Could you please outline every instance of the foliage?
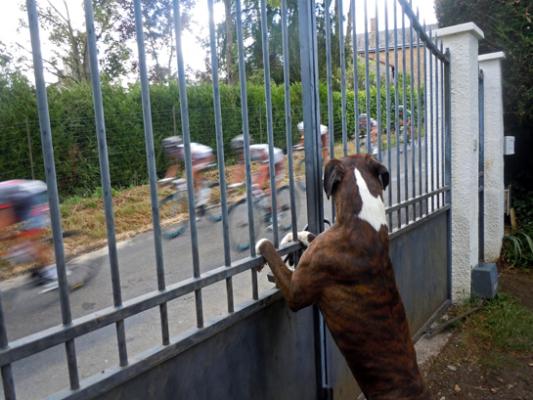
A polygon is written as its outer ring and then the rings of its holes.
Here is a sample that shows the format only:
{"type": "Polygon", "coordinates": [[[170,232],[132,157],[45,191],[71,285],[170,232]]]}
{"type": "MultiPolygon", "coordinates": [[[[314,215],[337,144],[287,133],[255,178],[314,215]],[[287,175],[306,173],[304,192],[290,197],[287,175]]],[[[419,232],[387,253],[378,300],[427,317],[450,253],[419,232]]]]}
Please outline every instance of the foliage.
{"type": "Polygon", "coordinates": [[[530,72],[531,65],[533,65],[533,38],[531,10],[531,2],[522,0],[436,0],[436,11],[440,26],[446,26],[471,21],[475,22],[484,32],[485,39],[480,42],[480,53],[484,53],[496,51],[504,51],[507,56],[504,62],[505,110],[509,117],[521,122],[530,124],[533,120],[533,76],[530,72]]]}
{"type": "MultiPolygon", "coordinates": [[[[93,192],[100,184],[98,156],[91,91],[89,83],[78,83],[64,87],[52,86],[48,88],[49,107],[57,172],[60,191],[63,195],[75,193],[82,194],[93,192]]],[[[33,161],[36,178],[44,179],[44,174],[34,89],[21,74],[13,74],[0,80],[0,142],[4,153],[0,160],[0,180],[31,177],[31,159],[33,161]]],[[[126,187],[147,181],[146,162],[140,88],[138,84],[126,88],[104,81],[102,86],[107,140],[112,181],[114,187],[126,187]]],[[[163,138],[175,134],[181,134],[181,120],[178,89],[176,83],[166,84],[155,84],[151,86],[152,115],[157,166],[160,174],[166,169],[166,161],[160,143],[163,138]]],[[[193,140],[216,148],[215,125],[213,106],[213,90],[211,84],[204,83],[188,86],[188,93],[190,133],[193,140]]],[[[242,132],[240,87],[222,84],[220,90],[225,152],[230,162],[232,157],[229,140],[242,132]]],[[[250,135],[257,144],[267,142],[266,109],[263,85],[248,83],[248,107],[250,135]]],[[[272,84],[272,108],[274,141],[277,147],[286,148],[284,97],[284,86],[272,84]]],[[[302,120],[301,84],[296,83],[291,86],[291,101],[293,142],[298,139],[297,123],[302,120]]],[[[336,141],[341,139],[341,108],[340,93],[334,92],[334,130],[336,141]]],[[[356,126],[353,111],[354,92],[347,90],[347,131],[350,138],[356,126]]],[[[322,84],[320,88],[322,122],[327,125],[327,88],[322,84]]],[[[371,115],[376,115],[376,88],[371,88],[371,115]]],[[[360,113],[366,108],[365,91],[361,90],[358,96],[360,113]]],[[[382,122],[385,118],[385,88],[381,87],[382,122]]]]}
{"type": "Polygon", "coordinates": [[[516,213],[518,223],[518,227],[516,231],[504,237],[504,241],[502,251],[502,258],[511,265],[521,267],[533,267],[533,193],[519,188],[513,188],[512,195],[512,205],[516,213]]]}

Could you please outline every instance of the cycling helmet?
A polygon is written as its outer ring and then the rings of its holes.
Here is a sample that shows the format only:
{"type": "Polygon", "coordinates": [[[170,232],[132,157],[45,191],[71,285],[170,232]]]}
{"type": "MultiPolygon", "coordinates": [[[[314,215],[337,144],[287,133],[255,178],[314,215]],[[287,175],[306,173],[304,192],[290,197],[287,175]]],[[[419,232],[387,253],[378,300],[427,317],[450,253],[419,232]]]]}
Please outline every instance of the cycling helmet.
{"type": "MultiPolygon", "coordinates": [[[[244,136],[245,135],[241,134],[231,139],[230,145],[233,151],[239,151],[243,149],[244,147],[244,136]]],[[[250,136],[249,143],[251,144],[254,142],[250,136]]]]}
{"type": "Polygon", "coordinates": [[[182,145],[183,141],[181,136],[171,136],[163,139],[162,142],[163,147],[167,149],[172,148],[176,148],[182,145]]]}

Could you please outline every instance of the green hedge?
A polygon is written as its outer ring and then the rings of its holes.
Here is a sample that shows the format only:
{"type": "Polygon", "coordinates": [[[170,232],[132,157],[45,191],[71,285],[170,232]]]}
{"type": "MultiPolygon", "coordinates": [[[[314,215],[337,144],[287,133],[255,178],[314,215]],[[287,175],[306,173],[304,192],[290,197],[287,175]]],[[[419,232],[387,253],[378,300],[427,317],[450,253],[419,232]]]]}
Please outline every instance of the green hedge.
{"type": "MultiPolygon", "coordinates": [[[[48,88],[48,97],[59,189],[62,195],[91,193],[100,185],[99,164],[91,92],[89,85],[80,84],[63,87],[52,86],[48,88]]],[[[32,178],[30,152],[33,159],[35,178],[44,180],[44,173],[34,90],[24,78],[14,76],[8,81],[0,80],[0,142],[3,150],[0,160],[0,180],[19,178],[32,178]],[[28,131],[32,142],[30,150],[28,143],[28,131]]],[[[114,187],[124,187],[144,183],[147,178],[140,87],[136,85],[126,88],[104,84],[103,89],[105,119],[112,183],[114,187]]],[[[151,85],[151,100],[158,173],[162,174],[166,167],[164,156],[160,145],[161,139],[174,133],[181,134],[181,120],[177,85],[151,85]]],[[[188,87],[189,119],[192,140],[216,147],[215,128],[211,84],[199,84],[188,87]]],[[[241,132],[241,114],[240,87],[221,85],[220,89],[224,140],[228,163],[232,161],[229,145],[230,139],[241,132]]],[[[263,86],[248,84],[249,125],[251,135],[256,143],[267,142],[266,115],[263,86]]],[[[284,86],[272,85],[272,110],[275,145],[285,149],[284,86]]],[[[302,118],[301,84],[292,84],[291,92],[292,125],[294,140],[298,139],[296,125],[302,118]]],[[[340,141],[341,133],[341,108],[340,93],[334,92],[335,135],[340,141]]],[[[353,91],[347,91],[347,132],[354,132],[353,91]]],[[[320,88],[322,122],[327,124],[327,90],[324,84],[320,88]]],[[[371,87],[371,115],[375,117],[377,89],[371,87]]],[[[385,89],[381,88],[382,120],[385,121],[385,89]]],[[[361,91],[358,97],[360,110],[365,110],[365,92],[361,91]]]]}

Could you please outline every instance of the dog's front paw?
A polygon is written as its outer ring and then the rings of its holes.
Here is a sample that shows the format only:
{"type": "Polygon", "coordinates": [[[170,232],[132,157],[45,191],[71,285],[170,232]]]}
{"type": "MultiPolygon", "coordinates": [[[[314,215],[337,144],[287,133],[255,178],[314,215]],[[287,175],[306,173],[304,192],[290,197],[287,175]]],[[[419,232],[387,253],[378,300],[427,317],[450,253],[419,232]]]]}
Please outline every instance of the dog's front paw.
{"type": "MultiPolygon", "coordinates": [[[[263,256],[262,248],[266,245],[271,245],[272,247],[272,243],[267,239],[264,238],[259,240],[256,243],[255,249],[256,251],[256,255],[261,256],[263,256]]],[[[263,268],[265,264],[262,264],[256,267],[256,271],[260,272],[263,268]]]]}
{"type": "Polygon", "coordinates": [[[300,241],[303,245],[303,246],[307,248],[312,240],[314,240],[315,236],[313,233],[306,231],[301,231],[297,233],[298,237],[298,241],[300,241]]]}

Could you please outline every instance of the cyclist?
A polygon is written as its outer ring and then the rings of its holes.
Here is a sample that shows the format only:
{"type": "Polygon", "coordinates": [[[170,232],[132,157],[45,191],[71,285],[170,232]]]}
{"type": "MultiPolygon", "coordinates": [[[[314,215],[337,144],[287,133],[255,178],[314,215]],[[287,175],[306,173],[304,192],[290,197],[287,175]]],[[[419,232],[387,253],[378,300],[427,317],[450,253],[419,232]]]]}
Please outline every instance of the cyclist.
{"type": "MultiPolygon", "coordinates": [[[[411,122],[411,113],[409,109],[406,109],[405,114],[405,118],[407,123],[406,125],[408,129],[407,130],[407,143],[410,144],[411,142],[411,128],[410,130],[411,122]]],[[[404,107],[400,105],[398,108],[398,114],[400,130],[400,133],[402,133],[404,128],[404,107]]]]}
{"type": "MultiPolygon", "coordinates": [[[[254,174],[252,184],[261,190],[264,190],[268,188],[269,172],[269,148],[268,144],[250,144],[249,148],[251,161],[260,163],[257,174],[254,174]]],[[[234,177],[237,182],[243,182],[245,174],[244,167],[244,139],[242,134],[235,137],[231,140],[231,147],[238,157],[238,162],[241,167],[237,171],[236,175],[234,177]]],[[[284,160],[285,158],[283,152],[280,148],[274,147],[273,155],[274,159],[275,176],[276,182],[282,179],[284,167],[284,160]]]]}
{"type": "MultiPolygon", "coordinates": [[[[378,154],[377,139],[378,139],[377,122],[374,118],[370,118],[370,138],[372,146],[372,155],[378,154]]],[[[358,126],[360,137],[365,137],[367,128],[367,119],[368,117],[366,113],[361,113],[358,118],[358,126]]]]}
{"type": "Polygon", "coordinates": [[[47,187],[44,182],[36,180],[8,180],[0,183],[0,229],[8,229],[15,232],[8,237],[15,240],[15,245],[10,249],[8,257],[11,261],[19,263],[32,262],[36,264],[32,272],[32,277],[36,285],[41,285],[45,284],[51,288],[57,287],[57,271],[54,263],[51,245],[43,240],[50,225],[48,213],[47,187]]]}
{"type": "MultiPolygon", "coordinates": [[[[321,124],[319,132],[322,149],[323,164],[325,165],[329,158],[329,151],[328,146],[329,142],[328,127],[321,124]]],[[[297,124],[297,128],[300,133],[300,145],[303,146],[304,142],[304,125],[303,120],[297,124]]]]}
{"type": "MultiPolygon", "coordinates": [[[[209,200],[210,193],[210,189],[205,186],[206,181],[202,172],[210,166],[214,159],[213,148],[196,142],[191,142],[190,145],[192,164],[192,171],[196,203],[197,207],[201,208],[206,206],[209,200]]],[[[164,178],[159,181],[162,184],[167,184],[173,181],[177,177],[179,163],[184,161],[185,155],[183,142],[181,136],[173,136],[163,139],[162,144],[165,151],[166,155],[170,162],[170,166],[168,167],[164,178]]]]}

